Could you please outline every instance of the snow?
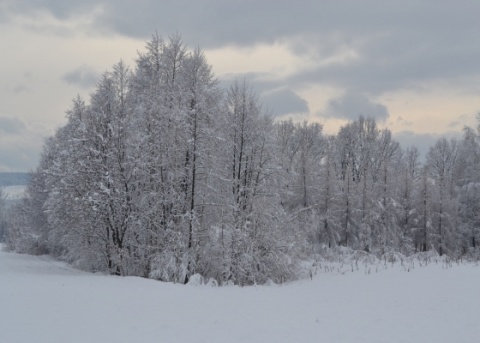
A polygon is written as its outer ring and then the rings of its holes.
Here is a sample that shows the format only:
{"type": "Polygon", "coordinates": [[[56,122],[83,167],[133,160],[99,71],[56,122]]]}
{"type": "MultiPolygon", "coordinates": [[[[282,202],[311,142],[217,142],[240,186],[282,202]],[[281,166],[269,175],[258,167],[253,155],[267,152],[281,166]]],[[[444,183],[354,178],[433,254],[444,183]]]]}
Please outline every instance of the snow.
{"type": "Polygon", "coordinates": [[[15,254],[2,251],[0,255],[0,342],[16,343],[95,342],[223,342],[437,342],[478,342],[480,337],[480,295],[480,268],[474,264],[447,265],[443,263],[432,263],[407,269],[398,264],[372,268],[362,266],[353,272],[347,265],[339,272],[320,272],[311,279],[280,286],[238,287],[185,286],[132,277],[125,278],[81,272],[48,257],[37,257],[15,254]]]}

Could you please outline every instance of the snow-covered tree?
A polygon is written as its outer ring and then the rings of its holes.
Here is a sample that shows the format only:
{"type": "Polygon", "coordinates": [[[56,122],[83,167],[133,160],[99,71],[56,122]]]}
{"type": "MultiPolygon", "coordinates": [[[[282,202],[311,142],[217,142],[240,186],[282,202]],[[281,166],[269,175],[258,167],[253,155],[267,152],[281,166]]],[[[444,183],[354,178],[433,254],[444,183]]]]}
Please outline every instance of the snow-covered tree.
{"type": "Polygon", "coordinates": [[[420,155],[416,147],[408,147],[401,157],[401,162],[396,174],[399,174],[398,183],[398,194],[400,209],[398,226],[401,228],[400,245],[400,250],[407,254],[412,251],[421,238],[415,238],[415,232],[418,227],[420,220],[420,212],[416,201],[419,197],[420,187],[420,179],[421,167],[419,159],[420,155]]]}
{"type": "MultiPolygon", "coordinates": [[[[32,173],[26,197],[14,206],[8,219],[8,231],[0,227],[0,236],[15,250],[32,253],[49,253],[84,269],[123,275],[136,275],[166,281],[185,283],[196,273],[223,283],[252,284],[270,281],[282,282],[295,276],[298,258],[306,259],[340,245],[380,255],[394,251],[405,253],[435,249],[441,254],[455,255],[476,252],[480,238],[479,204],[480,166],[479,133],[466,127],[462,142],[439,139],[428,153],[426,163],[422,166],[417,148],[402,150],[387,128],[380,129],[374,119],[361,116],[343,126],[336,135],[325,136],[319,123],[277,121],[264,109],[256,93],[246,81],[234,81],[228,90],[221,90],[201,49],[189,49],[178,34],[164,40],[156,33],[138,56],[132,71],[122,61],[102,75],[88,103],[77,96],[67,114],[67,123],[46,141],[39,165],[32,173]]],[[[2,220],[0,193],[0,225],[2,220]]]]}
{"type": "Polygon", "coordinates": [[[319,183],[319,193],[320,197],[318,205],[319,213],[318,234],[319,241],[331,247],[335,247],[340,241],[342,231],[341,218],[342,214],[340,184],[336,176],[334,162],[334,154],[335,137],[329,137],[325,142],[325,156],[321,164],[321,171],[319,183]]]}
{"type": "Polygon", "coordinates": [[[291,277],[289,270],[290,259],[285,255],[288,250],[286,230],[283,220],[284,216],[277,190],[276,163],[274,156],[274,126],[271,118],[262,108],[255,93],[247,83],[237,81],[232,84],[226,96],[220,131],[220,137],[222,144],[219,160],[222,167],[219,182],[222,207],[222,217],[220,221],[222,254],[224,261],[222,280],[231,280],[242,284],[249,283],[264,282],[268,279],[281,281],[291,277]]]}
{"type": "Polygon", "coordinates": [[[480,187],[480,147],[478,135],[473,129],[466,127],[464,130],[464,135],[459,147],[457,173],[458,201],[460,226],[458,228],[458,236],[460,253],[466,253],[471,251],[478,254],[478,248],[480,240],[480,199],[479,195],[480,187]]]}
{"type": "Polygon", "coordinates": [[[434,228],[432,232],[434,238],[434,245],[440,255],[450,251],[455,248],[455,238],[454,231],[456,227],[456,215],[457,210],[455,200],[454,187],[455,183],[454,174],[457,157],[458,143],[454,140],[449,141],[445,138],[441,138],[431,147],[427,157],[427,161],[429,176],[432,181],[432,191],[433,195],[432,202],[432,224],[434,228]]]}

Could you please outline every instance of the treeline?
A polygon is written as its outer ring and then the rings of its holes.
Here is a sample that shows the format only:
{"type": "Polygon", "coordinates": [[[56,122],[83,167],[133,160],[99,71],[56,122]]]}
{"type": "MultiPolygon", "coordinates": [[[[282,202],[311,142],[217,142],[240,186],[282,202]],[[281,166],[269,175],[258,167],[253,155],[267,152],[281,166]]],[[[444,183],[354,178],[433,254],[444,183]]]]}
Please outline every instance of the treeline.
{"type": "Polygon", "coordinates": [[[402,149],[387,129],[380,130],[373,119],[363,117],[342,127],[336,136],[324,136],[321,124],[273,120],[245,81],[235,81],[227,91],[219,87],[203,54],[199,49],[188,50],[177,35],[167,40],[155,35],[137,59],[134,71],[121,62],[102,76],[88,104],[78,97],[67,114],[68,123],[46,142],[39,166],[31,175],[26,198],[11,210],[6,239],[11,248],[21,252],[52,254],[84,269],[122,275],[133,275],[184,283],[196,272],[220,283],[247,284],[284,281],[296,278],[299,261],[307,259],[329,247],[343,246],[380,255],[391,252],[407,254],[434,249],[440,254],[455,256],[476,254],[480,235],[480,152],[478,132],[466,127],[462,141],[439,139],[430,150],[423,164],[416,148],[402,149]]]}

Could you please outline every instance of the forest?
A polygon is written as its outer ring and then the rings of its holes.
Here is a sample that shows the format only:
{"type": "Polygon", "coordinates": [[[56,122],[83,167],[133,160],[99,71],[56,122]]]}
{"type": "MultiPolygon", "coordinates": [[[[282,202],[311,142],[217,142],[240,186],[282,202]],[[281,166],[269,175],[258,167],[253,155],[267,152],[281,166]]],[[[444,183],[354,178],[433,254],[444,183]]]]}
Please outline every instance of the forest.
{"type": "Polygon", "coordinates": [[[320,123],[280,121],[260,102],[258,95],[245,79],[235,80],[227,90],[221,88],[201,50],[188,48],[177,35],[165,39],[154,34],[131,68],[121,61],[102,75],[88,102],[77,96],[67,114],[67,123],[46,141],[39,165],[30,175],[25,198],[10,207],[5,218],[3,238],[10,249],[23,253],[52,255],[84,270],[127,276],[137,276],[185,284],[195,273],[222,284],[250,285],[271,282],[280,283],[298,278],[302,261],[346,248],[380,256],[396,253],[407,255],[429,251],[455,258],[478,259],[480,236],[480,128],[465,127],[462,140],[439,138],[423,159],[415,147],[402,148],[387,128],[380,129],[368,113],[345,125],[334,135],[325,135],[320,123]]]}

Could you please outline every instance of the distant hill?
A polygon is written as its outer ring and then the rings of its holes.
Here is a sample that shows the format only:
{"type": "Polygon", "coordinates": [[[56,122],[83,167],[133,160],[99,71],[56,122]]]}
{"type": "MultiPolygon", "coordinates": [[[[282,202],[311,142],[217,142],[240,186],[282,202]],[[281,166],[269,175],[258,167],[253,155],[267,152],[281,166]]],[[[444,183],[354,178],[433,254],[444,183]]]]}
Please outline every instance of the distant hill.
{"type": "Polygon", "coordinates": [[[0,187],[23,185],[23,186],[27,185],[29,178],[29,174],[27,173],[15,172],[0,172],[0,187]]]}

